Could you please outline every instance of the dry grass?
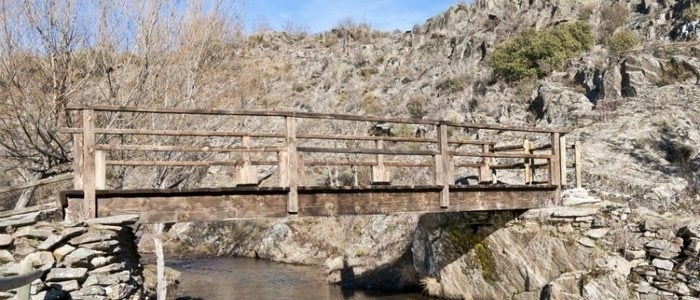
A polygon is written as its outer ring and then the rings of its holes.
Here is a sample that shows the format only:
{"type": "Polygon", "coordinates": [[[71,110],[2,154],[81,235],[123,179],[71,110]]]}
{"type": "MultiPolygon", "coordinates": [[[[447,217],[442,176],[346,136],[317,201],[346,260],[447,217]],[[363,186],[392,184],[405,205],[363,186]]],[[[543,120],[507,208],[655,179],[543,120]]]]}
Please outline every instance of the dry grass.
{"type": "Polygon", "coordinates": [[[442,297],[443,293],[442,292],[442,288],[440,282],[435,278],[431,277],[427,277],[420,280],[420,285],[421,285],[423,289],[423,293],[433,297],[442,297]]]}

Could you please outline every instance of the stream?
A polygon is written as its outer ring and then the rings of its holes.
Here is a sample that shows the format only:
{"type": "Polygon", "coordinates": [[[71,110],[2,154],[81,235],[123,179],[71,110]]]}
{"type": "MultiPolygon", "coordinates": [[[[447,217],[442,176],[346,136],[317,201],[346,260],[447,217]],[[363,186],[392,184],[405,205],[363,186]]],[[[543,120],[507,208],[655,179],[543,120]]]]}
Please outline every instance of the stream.
{"type": "Polygon", "coordinates": [[[337,285],[328,284],[322,271],[318,267],[291,265],[250,258],[224,257],[203,257],[199,258],[175,259],[166,261],[166,265],[182,272],[179,289],[176,295],[170,295],[169,299],[252,299],[256,300],[275,299],[311,299],[315,300],[334,299],[430,299],[417,293],[391,294],[344,289],[337,285]]]}

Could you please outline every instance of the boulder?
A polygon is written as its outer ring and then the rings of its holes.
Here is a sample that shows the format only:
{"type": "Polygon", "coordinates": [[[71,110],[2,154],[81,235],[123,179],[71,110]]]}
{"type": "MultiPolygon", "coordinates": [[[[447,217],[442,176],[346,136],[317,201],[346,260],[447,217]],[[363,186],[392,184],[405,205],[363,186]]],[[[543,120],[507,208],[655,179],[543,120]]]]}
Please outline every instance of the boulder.
{"type": "Polygon", "coordinates": [[[587,237],[582,237],[577,240],[577,242],[580,244],[587,247],[591,248],[595,247],[596,244],[595,241],[587,237]]]}
{"type": "Polygon", "coordinates": [[[114,247],[115,246],[119,244],[119,242],[115,240],[109,240],[105,241],[91,243],[83,244],[82,243],[81,247],[99,251],[108,251],[114,247]]]}
{"type": "Polygon", "coordinates": [[[601,201],[600,199],[589,195],[587,189],[572,189],[566,190],[562,192],[562,204],[565,206],[574,206],[578,205],[596,203],[601,201]]]}
{"type": "Polygon", "coordinates": [[[9,262],[14,262],[15,260],[11,252],[9,251],[4,249],[0,249],[0,264],[3,264],[9,262]]]}
{"type": "Polygon", "coordinates": [[[131,285],[128,285],[124,283],[120,283],[105,288],[105,291],[108,298],[113,299],[125,299],[129,297],[135,290],[135,287],[131,285]]]}
{"type": "Polygon", "coordinates": [[[673,281],[669,282],[653,282],[652,285],[657,288],[664,291],[670,292],[677,295],[690,295],[690,290],[686,284],[681,282],[673,281]]]}
{"type": "Polygon", "coordinates": [[[120,263],[115,263],[102,267],[93,270],[89,272],[92,276],[92,274],[101,273],[111,273],[119,271],[124,270],[126,266],[124,262],[118,262],[120,263]]]}

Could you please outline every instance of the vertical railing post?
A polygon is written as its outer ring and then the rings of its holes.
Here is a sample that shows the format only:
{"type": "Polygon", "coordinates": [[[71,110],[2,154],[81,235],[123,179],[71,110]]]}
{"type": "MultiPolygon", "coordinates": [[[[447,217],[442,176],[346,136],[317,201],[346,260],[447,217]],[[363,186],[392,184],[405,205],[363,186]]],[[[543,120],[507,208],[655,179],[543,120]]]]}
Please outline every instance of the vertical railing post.
{"type": "MultiPolygon", "coordinates": [[[[479,180],[481,184],[488,183],[492,181],[492,176],[491,172],[490,163],[491,158],[484,156],[481,160],[481,164],[479,168],[479,180]]],[[[491,151],[491,144],[482,144],[482,154],[488,155],[491,151]]]]}
{"type": "Polygon", "coordinates": [[[237,167],[238,169],[237,180],[236,184],[239,186],[253,186],[258,184],[257,177],[257,170],[252,164],[250,158],[250,152],[247,151],[250,149],[252,143],[250,135],[246,135],[242,137],[242,147],[244,147],[242,154],[242,165],[237,167]]]}
{"type": "Polygon", "coordinates": [[[94,111],[91,109],[85,109],[83,112],[83,189],[83,217],[88,218],[92,218],[96,217],[96,212],[95,177],[95,154],[94,111]]]}
{"type": "Polygon", "coordinates": [[[452,180],[450,173],[451,169],[451,160],[449,152],[449,148],[447,132],[447,126],[443,124],[438,124],[438,138],[437,136],[438,143],[439,155],[435,157],[438,160],[436,168],[436,179],[440,179],[439,184],[443,185],[440,194],[440,208],[447,208],[450,202],[449,195],[449,187],[452,180]]]}
{"type": "MultiPolygon", "coordinates": [[[[376,155],[376,160],[377,164],[374,166],[372,166],[372,184],[388,184],[390,183],[388,171],[386,169],[384,162],[384,156],[385,155],[381,154],[376,155]]],[[[381,138],[375,141],[376,149],[380,150],[384,149],[384,144],[381,138]]]]}
{"type": "Polygon", "coordinates": [[[72,164],[74,177],[73,178],[73,188],[76,190],[83,190],[83,134],[73,134],[73,162],[72,164]]]}
{"type": "Polygon", "coordinates": [[[566,138],[563,134],[559,138],[559,148],[560,170],[560,185],[562,186],[566,186],[568,182],[567,179],[567,149],[566,138]]]}
{"type": "Polygon", "coordinates": [[[97,150],[99,151],[95,151],[95,190],[102,190],[106,189],[106,152],[97,150]]]}
{"type": "MultiPolygon", "coordinates": [[[[532,178],[531,167],[531,158],[525,158],[523,163],[524,167],[524,176],[523,176],[525,184],[531,184],[533,180],[532,178]]],[[[530,143],[528,139],[524,139],[523,144],[524,154],[529,155],[530,153],[530,143]]]]}
{"type": "Polygon", "coordinates": [[[560,152],[559,147],[560,147],[559,143],[560,141],[558,132],[553,132],[555,133],[551,133],[551,157],[549,161],[549,184],[559,186],[560,184],[560,170],[559,172],[560,164],[559,156],[560,152]]]}
{"type": "Polygon", "coordinates": [[[576,140],[574,144],[575,176],[576,184],[576,188],[581,188],[582,186],[582,176],[581,155],[581,145],[580,141],[576,140]]]}
{"type": "Polygon", "coordinates": [[[286,131],[285,138],[287,149],[287,181],[289,189],[288,195],[287,208],[289,214],[296,214],[298,211],[298,177],[299,157],[297,152],[296,137],[296,119],[292,116],[286,116],[286,131]]]}

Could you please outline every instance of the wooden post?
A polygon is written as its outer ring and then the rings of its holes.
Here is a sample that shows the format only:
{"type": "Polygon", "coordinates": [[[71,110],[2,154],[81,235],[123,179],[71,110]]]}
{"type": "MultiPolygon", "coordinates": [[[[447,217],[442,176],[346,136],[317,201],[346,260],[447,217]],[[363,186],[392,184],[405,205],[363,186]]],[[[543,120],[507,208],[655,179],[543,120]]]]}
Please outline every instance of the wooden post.
{"type": "Polygon", "coordinates": [[[581,145],[580,141],[576,140],[574,144],[574,150],[575,168],[575,172],[576,188],[581,188],[582,186],[582,176],[581,155],[581,145]]]}
{"type": "Polygon", "coordinates": [[[73,178],[73,188],[76,190],[83,190],[83,134],[73,134],[73,165],[72,163],[74,177],[73,178]]]}
{"type": "MultiPolygon", "coordinates": [[[[479,168],[479,180],[481,184],[486,184],[493,181],[492,179],[490,165],[490,157],[482,157],[481,164],[479,168]]],[[[487,144],[483,144],[482,147],[482,153],[485,154],[489,154],[490,152],[491,145],[487,144]]]]}
{"type": "MultiPolygon", "coordinates": [[[[525,184],[530,184],[532,183],[532,179],[531,166],[530,158],[525,158],[524,161],[524,180],[525,184]]],[[[524,154],[529,155],[530,153],[530,143],[528,139],[523,139],[523,144],[524,154]]]]}
{"type": "Polygon", "coordinates": [[[288,194],[287,209],[289,214],[296,214],[298,211],[298,177],[299,157],[297,152],[296,137],[296,121],[294,117],[285,117],[286,121],[286,133],[285,137],[287,148],[288,161],[287,168],[287,175],[289,190],[288,194]]]}
{"type": "Polygon", "coordinates": [[[562,134],[559,139],[559,150],[560,148],[559,154],[560,164],[559,162],[560,168],[560,184],[563,186],[567,185],[567,150],[566,137],[562,134]]]}
{"type": "MultiPolygon", "coordinates": [[[[378,154],[376,157],[377,162],[377,166],[372,166],[372,184],[385,185],[390,184],[390,180],[389,175],[384,163],[384,155],[378,154]]],[[[382,139],[375,140],[376,149],[384,149],[384,144],[382,139]]]]}
{"type": "MultiPolygon", "coordinates": [[[[258,184],[257,175],[257,171],[256,167],[251,164],[250,156],[250,152],[243,152],[242,157],[243,162],[241,166],[238,167],[237,186],[255,186],[258,184]]],[[[248,135],[242,137],[242,146],[247,148],[251,147],[251,137],[248,135]]]]}
{"type": "MultiPolygon", "coordinates": [[[[16,299],[21,300],[30,300],[31,283],[24,285],[17,289],[16,299]]],[[[32,262],[28,260],[24,259],[26,260],[21,261],[20,265],[21,269],[21,274],[24,274],[31,273],[33,270],[32,262]]]]}
{"type": "Polygon", "coordinates": [[[447,131],[447,126],[441,123],[438,127],[438,146],[440,155],[436,155],[436,159],[439,159],[438,167],[436,167],[436,178],[440,178],[441,180],[442,189],[440,195],[440,204],[441,208],[445,208],[449,207],[449,187],[452,180],[450,173],[451,168],[450,164],[451,158],[450,160],[447,131]]]}
{"type": "Polygon", "coordinates": [[[560,178],[561,173],[560,172],[560,157],[559,159],[560,151],[560,137],[558,132],[551,133],[551,158],[549,161],[549,184],[553,185],[560,186],[561,183],[560,178]]]}
{"type": "Polygon", "coordinates": [[[286,150],[285,151],[281,151],[277,152],[278,158],[279,185],[281,187],[288,187],[289,185],[288,159],[288,154],[286,150]]]}
{"type": "Polygon", "coordinates": [[[96,216],[95,175],[95,152],[94,111],[90,109],[83,110],[83,190],[84,194],[83,199],[83,206],[84,218],[95,218],[96,216]]]}
{"type": "Polygon", "coordinates": [[[106,189],[106,160],[105,151],[95,151],[95,190],[102,190],[106,189]]]}
{"type": "Polygon", "coordinates": [[[162,239],[164,227],[164,224],[160,223],[158,224],[154,224],[154,231],[153,236],[154,244],[154,248],[156,256],[156,272],[157,277],[156,292],[157,300],[165,300],[167,297],[167,278],[165,277],[165,273],[164,256],[162,239]]]}

